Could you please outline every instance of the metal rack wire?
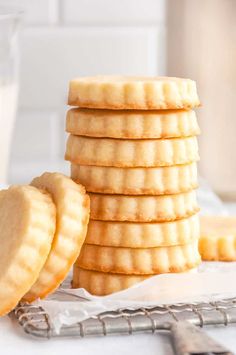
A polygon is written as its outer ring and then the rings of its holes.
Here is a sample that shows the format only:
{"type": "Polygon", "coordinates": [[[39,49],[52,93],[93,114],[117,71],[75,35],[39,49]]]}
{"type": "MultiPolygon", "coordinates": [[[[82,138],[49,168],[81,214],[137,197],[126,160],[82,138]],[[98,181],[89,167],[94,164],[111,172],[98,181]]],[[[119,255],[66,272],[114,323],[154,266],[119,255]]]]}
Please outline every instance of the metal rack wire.
{"type": "Polygon", "coordinates": [[[226,326],[230,324],[236,323],[236,297],[235,298],[208,303],[196,303],[167,305],[145,308],[134,309],[132,308],[106,312],[100,314],[78,323],[68,326],[63,326],[58,333],[52,323],[48,314],[40,307],[33,305],[25,304],[21,304],[14,310],[14,315],[26,333],[34,336],[43,338],[62,337],[80,337],[116,335],[139,333],[154,333],[163,330],[170,330],[172,323],[178,321],[187,321],[194,325],[200,326],[217,325],[226,326]]]}

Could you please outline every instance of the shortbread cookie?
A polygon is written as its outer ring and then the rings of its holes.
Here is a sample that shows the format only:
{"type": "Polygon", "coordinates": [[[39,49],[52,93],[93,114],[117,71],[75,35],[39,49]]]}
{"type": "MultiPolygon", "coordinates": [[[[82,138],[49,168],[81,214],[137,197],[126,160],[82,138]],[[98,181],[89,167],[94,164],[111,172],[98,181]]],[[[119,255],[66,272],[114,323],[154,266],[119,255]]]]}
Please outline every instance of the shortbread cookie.
{"type": "Polygon", "coordinates": [[[0,254],[1,265],[0,272],[0,315],[4,315],[14,308],[24,295],[35,282],[45,262],[51,247],[56,225],[56,209],[50,195],[30,186],[13,186],[6,190],[0,191],[0,239],[1,243],[0,254]]]}
{"type": "Polygon", "coordinates": [[[148,196],[137,196],[115,195],[96,194],[90,193],[91,211],[91,219],[95,220],[118,221],[143,222],[161,222],[184,218],[192,215],[198,211],[199,209],[196,198],[196,191],[191,191],[174,195],[148,196]]]}
{"type": "Polygon", "coordinates": [[[146,138],[150,139],[161,138],[166,138],[185,137],[198,135],[200,132],[195,112],[191,110],[149,111],[125,111],[78,109],[74,108],[67,112],[66,128],[67,132],[77,135],[96,137],[105,137],[125,139],[142,139],[146,138]]]}
{"type": "Polygon", "coordinates": [[[197,167],[196,163],[190,163],[192,164],[164,167],[138,168],[123,168],[113,167],[87,166],[72,164],[71,167],[71,176],[74,181],[78,181],[85,186],[86,190],[90,192],[113,194],[138,195],[151,195],[174,194],[181,192],[185,192],[196,188],[198,184],[197,167]]]}
{"type": "Polygon", "coordinates": [[[89,108],[122,109],[143,109],[147,110],[154,109],[188,109],[200,105],[195,82],[189,79],[176,78],[172,77],[136,77],[114,76],[98,76],[94,77],[83,77],[74,79],[70,82],[68,104],[72,106],[77,106],[89,108]]]}
{"type": "Polygon", "coordinates": [[[84,244],[81,250],[79,257],[76,262],[76,265],[84,269],[106,272],[130,274],[136,274],[140,275],[145,274],[154,274],[174,272],[182,272],[195,267],[200,263],[200,256],[198,250],[198,240],[196,240],[191,243],[179,246],[175,246],[151,248],[128,248],[110,247],[84,244]]]}
{"type": "Polygon", "coordinates": [[[85,242],[87,244],[105,246],[135,248],[148,248],[164,246],[181,245],[186,244],[198,239],[200,234],[199,221],[199,216],[196,214],[191,217],[171,222],[157,223],[143,223],[121,222],[100,221],[94,220],[90,220],[87,234],[85,242]]]}
{"type": "Polygon", "coordinates": [[[201,255],[203,260],[216,261],[236,261],[236,217],[228,216],[201,216],[200,220],[201,224],[201,230],[199,244],[199,251],[201,255]]]}
{"type": "Polygon", "coordinates": [[[104,296],[112,293],[117,292],[130,287],[137,283],[138,283],[153,275],[130,275],[110,273],[106,273],[88,270],[83,269],[78,267],[74,265],[73,271],[73,275],[72,288],[84,288],[89,292],[94,295],[100,296],[104,296]]]}
{"type": "Polygon", "coordinates": [[[165,166],[182,164],[186,164],[195,161],[199,160],[198,151],[197,137],[165,139],[145,140],[126,140],[103,138],[93,138],[71,135],[68,137],[65,159],[77,164],[84,165],[109,166],[120,167],[146,167],[165,166]]]}
{"type": "Polygon", "coordinates": [[[32,301],[38,298],[43,298],[57,288],[67,275],[71,267],[77,258],[86,235],[89,216],[89,198],[85,193],[85,189],[80,185],[73,182],[70,178],[58,173],[45,173],[40,177],[36,178],[32,181],[32,185],[45,190],[51,194],[57,209],[57,226],[51,250],[44,266],[36,282],[24,298],[27,301],[32,301]]]}
{"type": "MultiPolygon", "coordinates": [[[[89,270],[83,269],[75,265],[74,266],[73,271],[73,275],[72,288],[84,288],[93,295],[102,296],[108,295],[112,293],[118,292],[128,288],[154,275],[131,275],[111,273],[107,273],[89,270]]],[[[189,273],[193,270],[188,270],[189,273]]]]}

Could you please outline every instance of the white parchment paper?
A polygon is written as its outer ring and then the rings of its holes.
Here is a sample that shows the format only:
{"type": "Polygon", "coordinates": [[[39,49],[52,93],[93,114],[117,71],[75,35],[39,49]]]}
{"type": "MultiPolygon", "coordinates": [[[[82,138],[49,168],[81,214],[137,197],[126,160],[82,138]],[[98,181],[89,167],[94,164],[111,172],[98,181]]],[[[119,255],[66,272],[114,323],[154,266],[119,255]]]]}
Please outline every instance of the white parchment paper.
{"type": "MultiPolygon", "coordinates": [[[[120,308],[129,308],[167,304],[191,302],[209,301],[236,296],[236,262],[227,263],[219,262],[203,262],[199,268],[187,273],[177,274],[166,274],[154,276],[128,289],[108,296],[100,297],[93,296],[83,289],[70,289],[70,276],[61,288],[44,300],[39,300],[34,303],[43,307],[48,313],[53,324],[59,333],[61,325],[70,325],[84,320],[99,313],[120,308]]],[[[201,214],[212,214],[227,215],[228,212],[226,207],[208,186],[206,182],[201,179],[201,187],[198,192],[198,198],[201,209],[201,214]]]]}

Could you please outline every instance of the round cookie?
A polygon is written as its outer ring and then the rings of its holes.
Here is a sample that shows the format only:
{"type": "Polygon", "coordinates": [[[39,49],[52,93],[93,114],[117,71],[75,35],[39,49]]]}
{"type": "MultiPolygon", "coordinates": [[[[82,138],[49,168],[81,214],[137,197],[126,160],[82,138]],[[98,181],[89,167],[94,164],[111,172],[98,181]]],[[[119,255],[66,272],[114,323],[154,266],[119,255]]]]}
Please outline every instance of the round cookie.
{"type": "Polygon", "coordinates": [[[67,143],[65,158],[73,163],[83,165],[107,166],[120,167],[150,167],[167,166],[183,164],[187,164],[199,160],[197,137],[193,137],[166,139],[152,139],[128,140],[105,138],[93,138],[71,135],[70,134],[67,143]]]}
{"type": "Polygon", "coordinates": [[[236,217],[230,216],[200,216],[200,228],[199,251],[203,260],[210,261],[236,261],[236,217]]]}
{"type": "Polygon", "coordinates": [[[33,180],[31,185],[44,190],[50,193],[56,206],[57,212],[57,220],[56,229],[51,250],[44,266],[39,275],[37,280],[28,293],[24,296],[24,300],[31,302],[36,299],[44,297],[56,289],[65,278],[79,254],[86,235],[89,216],[89,198],[82,186],[73,182],[70,178],[58,173],[44,173],[43,175],[33,180]]]}
{"type": "Polygon", "coordinates": [[[55,206],[50,195],[31,186],[13,186],[6,190],[0,191],[0,239],[1,243],[0,254],[1,265],[0,272],[0,315],[4,315],[13,309],[35,282],[46,260],[49,253],[54,235],[56,224],[56,211],[55,206]]]}
{"type": "Polygon", "coordinates": [[[191,217],[170,222],[158,223],[146,223],[124,222],[114,222],[108,221],[90,220],[88,227],[88,230],[85,242],[87,244],[116,247],[137,248],[150,248],[164,246],[181,245],[189,243],[195,240],[199,239],[200,230],[199,221],[199,216],[196,214],[191,217]]]}
{"type": "Polygon", "coordinates": [[[77,135],[101,138],[103,137],[125,139],[151,139],[185,137],[198,135],[200,132],[195,112],[192,110],[175,110],[153,111],[144,111],[102,110],[98,110],[73,108],[67,112],[66,127],[67,132],[77,135]]]}
{"type": "Polygon", "coordinates": [[[180,246],[175,246],[151,248],[129,248],[109,247],[86,244],[82,247],[80,255],[76,262],[76,265],[84,269],[92,270],[96,271],[113,273],[145,275],[155,274],[183,272],[198,266],[201,260],[198,250],[198,240],[180,246]]]}
{"type": "Polygon", "coordinates": [[[121,291],[134,285],[135,284],[140,282],[153,275],[130,275],[110,273],[106,273],[89,270],[84,269],[77,267],[79,266],[74,265],[73,271],[73,275],[72,288],[84,288],[93,295],[102,296],[121,291]]]}
{"type": "Polygon", "coordinates": [[[170,77],[140,77],[118,76],[96,76],[94,77],[81,77],[70,81],[69,90],[68,104],[72,106],[76,106],[88,108],[123,109],[142,109],[146,110],[155,109],[159,110],[164,109],[189,109],[200,105],[195,82],[189,79],[170,77]]]}
{"type": "Polygon", "coordinates": [[[110,195],[90,193],[91,213],[90,217],[92,220],[115,221],[146,222],[160,222],[176,220],[188,217],[196,213],[199,209],[196,197],[196,193],[194,190],[189,192],[174,195],[146,196],[110,195]]]}
{"type": "Polygon", "coordinates": [[[108,194],[143,195],[152,195],[175,194],[182,192],[186,192],[190,190],[198,187],[197,163],[189,163],[191,164],[163,167],[139,168],[124,168],[114,167],[92,166],[71,164],[71,178],[75,181],[79,181],[86,189],[89,192],[108,194]]]}

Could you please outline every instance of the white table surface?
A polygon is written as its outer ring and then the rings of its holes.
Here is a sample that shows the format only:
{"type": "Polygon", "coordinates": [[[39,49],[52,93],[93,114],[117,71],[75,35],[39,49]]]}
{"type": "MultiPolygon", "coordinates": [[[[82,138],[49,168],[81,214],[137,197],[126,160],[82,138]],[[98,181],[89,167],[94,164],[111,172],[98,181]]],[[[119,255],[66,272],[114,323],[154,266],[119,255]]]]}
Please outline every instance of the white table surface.
{"type": "MultiPolygon", "coordinates": [[[[150,334],[143,334],[137,335],[96,338],[78,339],[71,338],[63,339],[55,339],[45,340],[34,338],[25,334],[15,321],[6,316],[0,319],[0,345],[1,353],[5,355],[51,355],[55,354],[60,355],[70,354],[99,355],[133,355],[131,354],[139,355],[143,354],[154,355],[172,355],[173,353],[168,335],[150,334]]],[[[207,328],[207,333],[226,346],[232,351],[236,351],[236,325],[234,326],[211,328],[207,328]]]]}

